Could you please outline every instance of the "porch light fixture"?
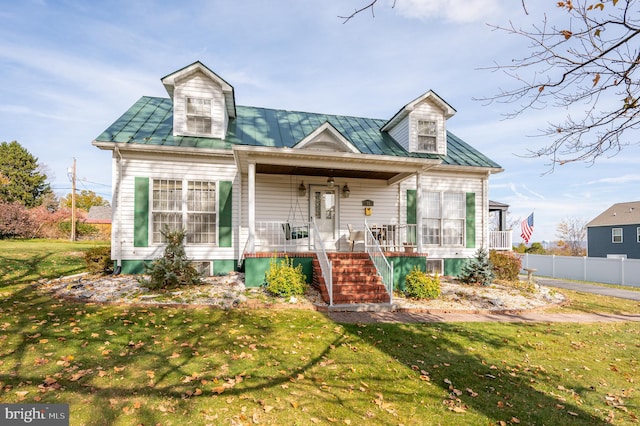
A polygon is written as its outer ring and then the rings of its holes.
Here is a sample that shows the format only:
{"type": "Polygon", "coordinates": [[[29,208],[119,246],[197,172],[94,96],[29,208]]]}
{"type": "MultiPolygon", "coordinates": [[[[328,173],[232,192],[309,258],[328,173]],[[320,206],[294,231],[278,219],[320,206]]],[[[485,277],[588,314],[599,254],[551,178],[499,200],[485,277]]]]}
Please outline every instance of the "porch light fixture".
{"type": "Polygon", "coordinates": [[[347,183],[346,182],[342,189],[342,194],[343,198],[349,198],[350,194],[350,188],[349,188],[347,183]]]}
{"type": "Polygon", "coordinates": [[[329,177],[327,181],[327,185],[331,190],[334,187],[335,183],[335,179],[333,177],[329,177]]]}
{"type": "Polygon", "coordinates": [[[301,182],[298,188],[298,196],[303,197],[306,195],[306,187],[303,182],[301,182]]]}

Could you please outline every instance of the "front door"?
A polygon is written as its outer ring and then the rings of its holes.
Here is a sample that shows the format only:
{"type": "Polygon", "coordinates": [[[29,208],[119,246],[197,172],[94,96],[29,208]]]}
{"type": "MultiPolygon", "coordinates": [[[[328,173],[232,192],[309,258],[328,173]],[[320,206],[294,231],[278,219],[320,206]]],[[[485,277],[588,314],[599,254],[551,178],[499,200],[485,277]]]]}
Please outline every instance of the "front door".
{"type": "Polygon", "coordinates": [[[337,189],[319,186],[311,186],[310,209],[309,208],[311,219],[315,221],[322,239],[325,242],[335,242],[336,238],[337,212],[337,189]]]}

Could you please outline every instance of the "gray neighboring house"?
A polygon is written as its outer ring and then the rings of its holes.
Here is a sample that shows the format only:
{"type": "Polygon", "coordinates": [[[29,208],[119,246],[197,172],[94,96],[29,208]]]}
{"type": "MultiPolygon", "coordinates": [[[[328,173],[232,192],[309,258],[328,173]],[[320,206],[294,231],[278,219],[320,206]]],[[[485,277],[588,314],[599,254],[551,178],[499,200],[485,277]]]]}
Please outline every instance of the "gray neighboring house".
{"type": "Polygon", "coordinates": [[[623,257],[631,259],[640,259],[640,201],[614,204],[587,224],[587,232],[588,250],[587,255],[590,257],[623,257]]]}
{"type": "Polygon", "coordinates": [[[85,222],[93,224],[111,224],[112,220],[112,210],[111,206],[91,206],[86,218],[85,222]]]}

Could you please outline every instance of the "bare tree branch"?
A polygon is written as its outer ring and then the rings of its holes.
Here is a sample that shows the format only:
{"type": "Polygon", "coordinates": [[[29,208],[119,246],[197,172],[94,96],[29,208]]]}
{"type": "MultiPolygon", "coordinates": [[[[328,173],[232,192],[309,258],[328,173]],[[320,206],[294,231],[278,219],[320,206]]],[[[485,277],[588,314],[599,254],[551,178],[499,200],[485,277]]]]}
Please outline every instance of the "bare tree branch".
{"type": "Polygon", "coordinates": [[[565,0],[557,3],[567,21],[553,25],[546,15],[540,25],[534,25],[529,29],[517,28],[511,21],[507,27],[493,26],[498,30],[527,39],[529,43],[529,54],[506,65],[497,64],[487,69],[503,72],[516,81],[516,88],[501,91],[496,95],[480,99],[486,102],[513,103],[519,105],[505,117],[513,118],[529,110],[543,109],[550,106],[567,110],[565,120],[547,124],[547,128],[541,131],[541,135],[554,137],[554,141],[543,148],[530,150],[529,156],[551,158],[551,172],[555,166],[577,161],[594,162],[603,155],[614,155],[628,145],[640,143],[629,134],[640,129],[640,12],[637,0],[605,0],[594,4],[587,0],[565,0]]]}
{"type": "MultiPolygon", "coordinates": [[[[378,0],[371,0],[370,3],[365,6],[361,7],[360,9],[356,9],[353,13],[347,16],[338,16],[338,18],[343,19],[343,24],[346,23],[357,15],[366,10],[369,9],[371,10],[372,17],[375,18],[374,7],[378,0]]],[[[393,5],[392,3],[392,8],[395,8],[396,2],[398,0],[394,0],[393,5]]]]}

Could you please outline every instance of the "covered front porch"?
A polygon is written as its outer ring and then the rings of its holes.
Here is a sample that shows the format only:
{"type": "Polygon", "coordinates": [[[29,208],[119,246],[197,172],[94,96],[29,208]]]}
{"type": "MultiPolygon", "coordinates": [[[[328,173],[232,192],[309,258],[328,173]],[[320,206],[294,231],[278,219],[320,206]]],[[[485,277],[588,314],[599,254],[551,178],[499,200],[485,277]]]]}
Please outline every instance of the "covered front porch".
{"type": "Polygon", "coordinates": [[[241,247],[240,259],[247,253],[282,251],[314,251],[319,241],[328,252],[365,251],[369,244],[366,239],[368,231],[383,251],[397,252],[406,251],[424,252],[421,226],[417,226],[421,217],[422,175],[441,161],[398,157],[366,156],[340,152],[305,149],[276,150],[235,147],[234,151],[236,162],[241,173],[240,215],[242,222],[237,236],[241,247]],[[411,201],[414,213],[407,213],[407,190],[410,186],[414,195],[411,201]]]}
{"type": "MultiPolygon", "coordinates": [[[[420,192],[422,174],[428,169],[424,159],[414,159],[358,155],[342,152],[294,149],[274,152],[268,148],[247,150],[237,146],[234,151],[242,182],[239,206],[242,220],[238,232],[240,265],[247,258],[254,259],[277,253],[284,253],[294,257],[307,253],[319,263],[313,277],[319,273],[329,295],[333,295],[332,287],[333,277],[332,253],[367,253],[391,300],[395,283],[393,264],[389,260],[389,253],[414,252],[416,256],[423,252],[421,230],[416,224],[416,215],[408,215],[402,184],[406,181],[420,192]]],[[[426,163],[438,164],[440,160],[427,160],[426,163]]]]}

